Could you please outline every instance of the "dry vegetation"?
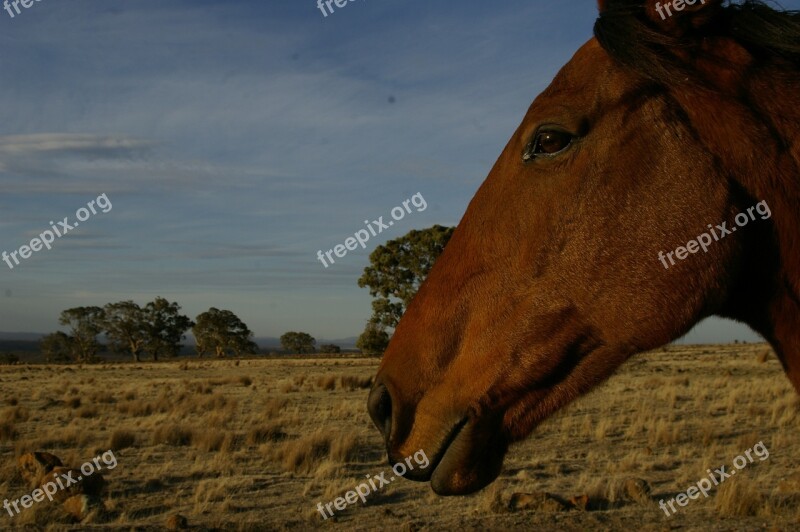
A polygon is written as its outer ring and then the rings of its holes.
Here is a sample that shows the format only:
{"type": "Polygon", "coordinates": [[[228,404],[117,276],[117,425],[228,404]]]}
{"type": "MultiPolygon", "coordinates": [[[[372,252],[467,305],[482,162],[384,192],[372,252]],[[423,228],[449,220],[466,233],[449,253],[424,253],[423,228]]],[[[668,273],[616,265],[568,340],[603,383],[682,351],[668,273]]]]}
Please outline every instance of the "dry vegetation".
{"type": "MultiPolygon", "coordinates": [[[[381,442],[365,411],[366,396],[378,361],[345,359],[198,361],[73,367],[51,366],[0,367],[0,499],[16,499],[29,492],[16,470],[14,457],[36,449],[50,452],[75,465],[113,448],[119,466],[104,473],[109,483],[105,511],[90,516],[88,525],[105,528],[155,530],[181,525],[180,514],[196,529],[309,529],[321,526],[351,529],[428,529],[661,530],[751,530],[769,525],[785,530],[800,529],[800,403],[774,358],[763,345],[707,347],[674,347],[635,358],[605,385],[541,426],[530,439],[512,448],[499,481],[473,497],[439,498],[426,485],[400,480],[324,522],[316,509],[317,502],[327,503],[371,476],[387,470],[381,442]],[[660,498],[671,498],[706,476],[706,470],[726,464],[761,440],[770,451],[769,459],[749,466],[704,499],[694,500],[669,519],[656,505],[660,498]]],[[[87,523],[73,525],[52,505],[40,503],[16,516],[0,515],[0,529],[29,525],[54,529],[86,528],[87,523]]]]}

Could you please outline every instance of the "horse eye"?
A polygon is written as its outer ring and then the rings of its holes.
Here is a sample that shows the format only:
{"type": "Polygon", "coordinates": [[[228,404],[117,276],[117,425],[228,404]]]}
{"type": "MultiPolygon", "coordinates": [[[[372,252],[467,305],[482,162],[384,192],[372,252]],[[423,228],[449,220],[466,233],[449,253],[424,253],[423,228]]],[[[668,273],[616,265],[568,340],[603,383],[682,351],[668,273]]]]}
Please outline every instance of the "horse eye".
{"type": "Polygon", "coordinates": [[[533,158],[541,156],[552,156],[566,149],[572,143],[573,137],[570,133],[556,130],[545,130],[537,132],[532,141],[528,145],[523,155],[523,160],[527,161],[533,158]]]}

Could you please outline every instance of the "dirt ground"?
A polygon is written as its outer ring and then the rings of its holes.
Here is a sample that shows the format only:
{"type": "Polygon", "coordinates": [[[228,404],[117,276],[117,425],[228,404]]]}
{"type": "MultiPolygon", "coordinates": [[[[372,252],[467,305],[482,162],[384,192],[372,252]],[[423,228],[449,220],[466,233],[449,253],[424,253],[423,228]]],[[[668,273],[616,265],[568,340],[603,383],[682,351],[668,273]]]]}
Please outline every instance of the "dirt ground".
{"type": "Polygon", "coordinates": [[[525,442],[512,446],[499,480],[485,490],[469,497],[440,498],[426,484],[397,479],[325,521],[317,509],[383,472],[389,473],[378,432],[372,426],[365,409],[369,383],[379,363],[376,359],[203,360],[75,366],[21,365],[0,367],[0,499],[18,499],[31,491],[18,472],[16,457],[30,451],[48,451],[73,468],[112,449],[118,466],[101,471],[108,483],[104,499],[81,524],[74,524],[57,503],[40,502],[12,516],[0,508],[0,529],[23,528],[58,530],[87,529],[162,530],[182,516],[193,530],[305,530],[309,529],[490,530],[800,530],[800,402],[767,345],[675,346],[636,357],[607,383],[538,428],[525,442]],[[657,503],[671,500],[722,466],[737,473],[684,506],[673,503],[676,513],[668,518],[657,503]]]}

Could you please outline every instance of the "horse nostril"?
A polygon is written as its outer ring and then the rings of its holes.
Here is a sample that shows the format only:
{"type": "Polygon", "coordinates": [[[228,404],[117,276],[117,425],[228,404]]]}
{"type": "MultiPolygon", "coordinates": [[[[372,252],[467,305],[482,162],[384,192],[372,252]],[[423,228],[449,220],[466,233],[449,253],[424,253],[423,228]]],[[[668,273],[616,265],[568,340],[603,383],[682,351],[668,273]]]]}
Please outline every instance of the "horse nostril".
{"type": "Polygon", "coordinates": [[[383,436],[388,445],[392,422],[391,416],[392,402],[388,389],[382,384],[377,384],[373,388],[368,399],[368,411],[374,423],[383,436]]]}

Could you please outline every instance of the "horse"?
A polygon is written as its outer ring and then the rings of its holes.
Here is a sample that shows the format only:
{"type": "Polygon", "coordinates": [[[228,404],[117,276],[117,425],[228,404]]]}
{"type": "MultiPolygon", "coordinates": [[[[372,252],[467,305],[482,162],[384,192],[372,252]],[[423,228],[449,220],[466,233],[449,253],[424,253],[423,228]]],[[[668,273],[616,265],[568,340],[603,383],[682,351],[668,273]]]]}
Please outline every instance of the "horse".
{"type": "MultiPolygon", "coordinates": [[[[421,450],[430,458],[430,468],[410,471],[405,478],[426,482],[439,495],[465,495],[484,488],[497,478],[510,445],[529,436],[538,423],[605,380],[629,357],[664,345],[686,334],[699,321],[714,314],[746,323],[770,343],[795,389],[800,393],[800,185],[800,15],[776,10],[756,0],[732,5],[719,0],[601,0],[593,34],[534,101],[474,197],[448,243],[400,321],[382,359],[368,399],[368,412],[384,439],[390,465],[421,450]],[[754,216],[754,205],[771,216],[754,216]]],[[[544,43],[531,45],[546,54],[544,43]]]]}

